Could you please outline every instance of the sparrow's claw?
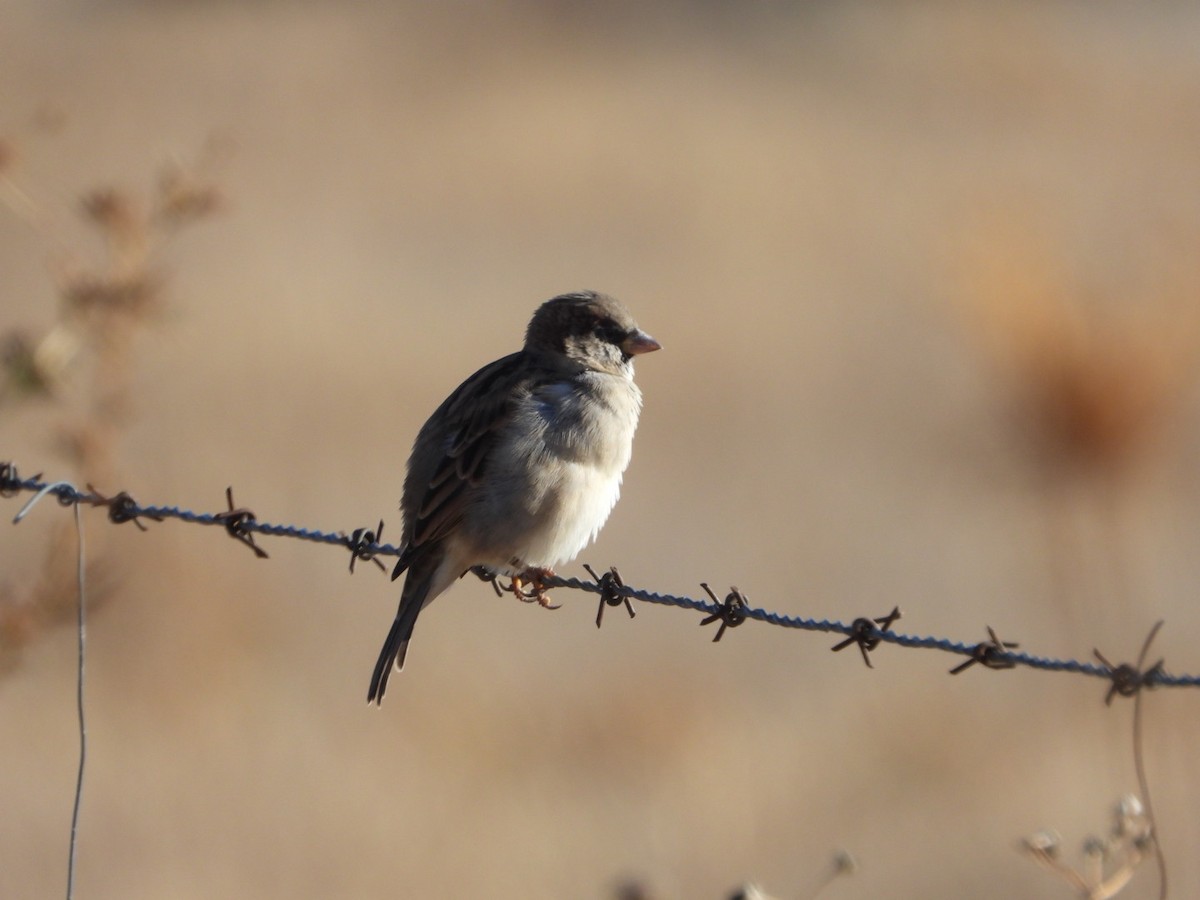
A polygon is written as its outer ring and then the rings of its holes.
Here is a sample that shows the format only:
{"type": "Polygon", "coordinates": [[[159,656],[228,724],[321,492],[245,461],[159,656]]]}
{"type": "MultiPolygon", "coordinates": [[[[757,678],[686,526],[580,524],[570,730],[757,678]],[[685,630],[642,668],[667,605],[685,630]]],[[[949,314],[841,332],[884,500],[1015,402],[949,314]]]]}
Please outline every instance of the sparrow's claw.
{"type": "Polygon", "coordinates": [[[525,603],[530,603],[536,601],[536,595],[530,593],[526,594],[524,582],[520,576],[513,576],[510,589],[517,599],[525,603]]]}
{"type": "Polygon", "coordinates": [[[554,574],[552,570],[532,568],[512,577],[511,590],[518,599],[527,603],[537,602],[540,606],[546,609],[559,609],[561,604],[552,604],[542,580],[554,574]]]}

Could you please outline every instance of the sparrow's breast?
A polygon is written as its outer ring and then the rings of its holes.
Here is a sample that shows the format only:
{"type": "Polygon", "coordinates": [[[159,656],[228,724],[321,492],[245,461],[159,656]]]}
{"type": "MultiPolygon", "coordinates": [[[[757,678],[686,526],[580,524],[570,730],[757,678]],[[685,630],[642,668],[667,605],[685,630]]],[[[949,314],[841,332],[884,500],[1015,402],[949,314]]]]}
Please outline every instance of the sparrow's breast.
{"type": "Polygon", "coordinates": [[[503,545],[491,548],[494,564],[513,569],[533,566],[553,568],[573,559],[599,532],[619,497],[622,476],[629,462],[641,404],[641,393],[630,379],[590,372],[576,378],[540,386],[523,400],[495,457],[490,463],[488,496],[481,498],[487,509],[486,518],[505,521],[503,545]]]}

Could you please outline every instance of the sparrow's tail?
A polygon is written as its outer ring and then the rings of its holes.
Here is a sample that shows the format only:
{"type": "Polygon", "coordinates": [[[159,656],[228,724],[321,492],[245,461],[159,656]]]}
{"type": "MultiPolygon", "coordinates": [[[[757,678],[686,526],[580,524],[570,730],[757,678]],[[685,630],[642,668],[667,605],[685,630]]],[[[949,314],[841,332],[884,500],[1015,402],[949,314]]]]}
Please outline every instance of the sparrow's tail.
{"type": "Polygon", "coordinates": [[[418,616],[430,593],[431,584],[437,568],[431,572],[420,574],[410,569],[402,591],[399,608],[380,653],[372,675],[367,702],[381,705],[392,670],[403,670],[408,645],[418,616]]]}

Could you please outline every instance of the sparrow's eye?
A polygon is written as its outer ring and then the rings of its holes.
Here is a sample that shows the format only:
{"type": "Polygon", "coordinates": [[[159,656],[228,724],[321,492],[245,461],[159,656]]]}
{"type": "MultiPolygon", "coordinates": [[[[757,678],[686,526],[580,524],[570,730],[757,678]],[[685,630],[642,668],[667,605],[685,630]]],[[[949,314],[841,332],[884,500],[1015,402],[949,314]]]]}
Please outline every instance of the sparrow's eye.
{"type": "Polygon", "coordinates": [[[595,324],[594,333],[602,340],[610,344],[618,345],[624,341],[628,335],[625,330],[618,325],[613,320],[606,318],[602,318],[595,324]]]}

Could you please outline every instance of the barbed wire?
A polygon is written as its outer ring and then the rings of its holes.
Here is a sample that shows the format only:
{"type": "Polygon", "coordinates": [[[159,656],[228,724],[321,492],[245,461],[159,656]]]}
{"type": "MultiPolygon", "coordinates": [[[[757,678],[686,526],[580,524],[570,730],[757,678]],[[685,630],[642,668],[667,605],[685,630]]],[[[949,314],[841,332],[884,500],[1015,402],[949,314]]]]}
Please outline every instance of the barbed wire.
{"type": "MultiPolygon", "coordinates": [[[[633,600],[703,613],[702,626],[720,622],[712,641],[720,641],[727,630],[753,620],[777,627],[841,635],[845,639],[830,648],[836,652],[856,644],[866,665],[872,666],[871,653],[882,644],[938,650],[967,658],[949,671],[956,675],[975,665],[991,669],[1027,668],[1044,671],[1068,672],[1104,679],[1110,683],[1106,703],[1116,696],[1133,697],[1143,688],[1170,687],[1200,687],[1200,675],[1169,673],[1161,661],[1146,670],[1129,663],[1114,665],[1094,650],[1098,662],[1046,657],[1019,651],[1017,643],[1001,640],[990,626],[987,640],[969,643],[942,637],[906,634],[892,629],[901,616],[899,607],[880,617],[860,617],[851,622],[789,615],[750,605],[748,598],[734,586],[722,600],[703,582],[709,600],[639,589],[625,584],[615,566],[601,576],[585,564],[592,580],[549,575],[541,579],[543,588],[576,590],[600,595],[596,624],[600,627],[606,607],[625,606],[630,617],[634,616],[633,600]]],[[[202,525],[223,527],[231,537],[250,548],[258,558],[267,558],[267,552],[255,542],[255,535],[287,538],[340,546],[351,552],[350,572],[358,560],[373,562],[383,569],[379,556],[398,556],[402,548],[382,542],[383,521],[375,529],[359,528],[350,534],[260,521],[249,508],[235,506],[232,488],[226,488],[226,509],[215,513],[197,512],[177,506],[138,504],[126,490],[107,497],[89,484],[84,491],[67,482],[46,482],[40,474],[23,479],[12,462],[0,463],[0,497],[10,498],[21,492],[41,492],[55,496],[61,505],[104,507],[112,524],[132,523],[145,531],[144,519],[159,522],[169,519],[202,525]]],[[[496,574],[482,570],[472,570],[501,592],[496,574]]]]}

